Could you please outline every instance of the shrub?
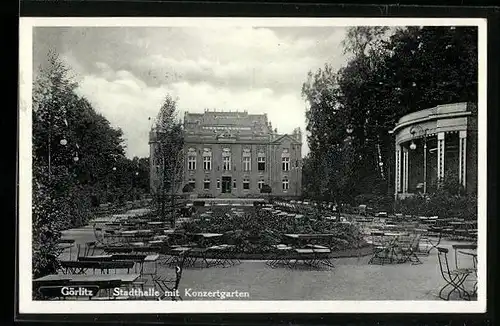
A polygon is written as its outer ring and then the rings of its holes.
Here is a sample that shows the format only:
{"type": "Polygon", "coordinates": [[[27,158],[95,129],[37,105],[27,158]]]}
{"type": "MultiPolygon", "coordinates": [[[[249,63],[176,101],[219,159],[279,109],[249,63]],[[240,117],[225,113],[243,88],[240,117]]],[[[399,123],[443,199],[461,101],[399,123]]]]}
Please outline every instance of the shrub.
{"type": "Polygon", "coordinates": [[[32,256],[33,276],[37,277],[56,272],[57,263],[56,259],[59,253],[57,245],[61,235],[61,231],[66,229],[80,226],[86,224],[91,215],[92,199],[90,189],[85,187],[76,185],[74,182],[73,176],[68,173],[67,169],[61,169],[54,166],[50,180],[45,172],[35,166],[34,169],[32,204],[32,256]]]}
{"type": "Polygon", "coordinates": [[[392,204],[393,200],[392,196],[383,195],[369,194],[362,194],[355,197],[355,204],[359,205],[363,204],[374,209],[376,211],[390,211],[392,204]]]}
{"type": "Polygon", "coordinates": [[[246,208],[243,215],[235,215],[230,212],[231,207],[216,207],[212,209],[212,218],[204,220],[204,219],[185,223],[184,228],[186,232],[193,233],[203,232],[214,233],[226,233],[226,241],[232,244],[236,245],[236,250],[242,252],[261,253],[269,251],[272,245],[277,244],[283,241],[283,234],[290,233],[333,233],[338,240],[330,243],[324,240],[320,240],[318,244],[329,245],[335,250],[356,247],[360,241],[360,233],[358,228],[353,225],[348,225],[322,220],[319,215],[313,215],[305,214],[304,217],[298,220],[285,216],[274,216],[270,213],[257,207],[246,208]]]}
{"type": "Polygon", "coordinates": [[[436,192],[426,195],[421,194],[401,200],[398,200],[395,204],[395,211],[405,214],[411,215],[430,216],[436,216],[444,218],[461,218],[469,220],[473,220],[477,218],[477,196],[475,192],[466,193],[461,186],[454,183],[453,178],[449,181],[441,184],[438,188],[436,192]]]}

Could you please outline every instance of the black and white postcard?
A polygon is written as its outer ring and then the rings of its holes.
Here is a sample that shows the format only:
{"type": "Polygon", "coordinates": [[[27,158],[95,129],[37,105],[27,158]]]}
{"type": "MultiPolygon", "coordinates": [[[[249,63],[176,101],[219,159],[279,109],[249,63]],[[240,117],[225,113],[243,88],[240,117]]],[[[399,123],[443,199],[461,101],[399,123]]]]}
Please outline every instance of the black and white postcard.
{"type": "Polygon", "coordinates": [[[344,18],[20,18],[19,207],[19,313],[85,313],[346,312],[474,313],[486,311],[486,21],[481,19],[344,18]]]}

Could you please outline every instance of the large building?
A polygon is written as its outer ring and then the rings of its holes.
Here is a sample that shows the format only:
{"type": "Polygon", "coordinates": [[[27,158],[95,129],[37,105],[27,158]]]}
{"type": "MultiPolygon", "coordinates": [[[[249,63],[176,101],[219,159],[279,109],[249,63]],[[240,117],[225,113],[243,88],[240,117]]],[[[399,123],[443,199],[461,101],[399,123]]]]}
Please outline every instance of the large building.
{"type": "Polygon", "coordinates": [[[393,131],[395,135],[395,194],[396,198],[403,198],[418,193],[434,192],[440,181],[445,181],[449,178],[457,181],[468,191],[475,192],[477,187],[477,164],[478,152],[477,143],[478,139],[477,110],[476,104],[470,103],[455,103],[435,107],[411,113],[402,117],[398,122],[393,131]]]}
{"type": "MultiPolygon", "coordinates": [[[[270,185],[273,196],[296,197],[301,195],[302,136],[300,128],[296,128],[292,134],[278,134],[269,121],[266,114],[249,114],[245,111],[241,112],[220,112],[207,110],[203,113],[185,113],[184,120],[184,149],[182,154],[184,158],[184,184],[190,184],[194,193],[200,197],[261,197],[260,189],[265,185],[270,185]]],[[[154,194],[159,185],[158,162],[154,156],[156,143],[156,134],[154,130],[150,134],[151,189],[154,194]]]]}

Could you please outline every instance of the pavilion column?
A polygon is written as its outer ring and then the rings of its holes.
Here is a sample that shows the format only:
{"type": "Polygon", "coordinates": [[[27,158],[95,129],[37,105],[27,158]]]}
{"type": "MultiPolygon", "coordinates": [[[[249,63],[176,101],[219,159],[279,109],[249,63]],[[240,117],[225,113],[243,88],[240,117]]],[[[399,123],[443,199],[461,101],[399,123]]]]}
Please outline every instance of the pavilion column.
{"type": "Polygon", "coordinates": [[[442,181],[444,179],[445,163],[445,133],[440,131],[437,135],[437,177],[438,181],[442,181]]]}
{"type": "Polygon", "coordinates": [[[402,152],[401,149],[401,145],[397,144],[399,145],[396,145],[395,170],[395,195],[401,191],[401,156],[402,152]]]}
{"type": "Polygon", "coordinates": [[[403,187],[402,191],[403,193],[407,193],[408,191],[409,171],[408,166],[409,168],[409,162],[408,157],[409,153],[408,152],[408,148],[404,147],[403,148],[403,187]]]}
{"type": "Polygon", "coordinates": [[[466,186],[466,161],[467,155],[466,148],[467,132],[468,131],[464,130],[459,132],[459,181],[461,185],[465,188],[466,186]]]}

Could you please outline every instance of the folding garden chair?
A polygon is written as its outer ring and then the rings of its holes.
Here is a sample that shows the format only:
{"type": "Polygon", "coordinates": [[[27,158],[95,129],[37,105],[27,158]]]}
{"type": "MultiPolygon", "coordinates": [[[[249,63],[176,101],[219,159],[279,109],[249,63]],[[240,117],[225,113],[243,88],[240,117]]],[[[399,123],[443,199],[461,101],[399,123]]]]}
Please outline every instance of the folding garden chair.
{"type": "Polygon", "coordinates": [[[439,297],[444,300],[449,300],[452,293],[456,291],[461,299],[470,300],[470,294],[468,293],[463,285],[468,277],[472,272],[472,270],[463,268],[459,268],[452,270],[450,270],[447,253],[450,251],[446,248],[438,247],[438,260],[440,267],[441,274],[443,278],[446,283],[441,289],[439,293],[439,297]],[[446,297],[443,296],[443,292],[448,288],[452,288],[451,289],[446,297]]]}
{"type": "Polygon", "coordinates": [[[181,280],[185,262],[186,261],[186,257],[183,253],[178,261],[178,263],[175,267],[175,278],[171,278],[158,276],[153,279],[154,283],[158,287],[160,291],[160,295],[157,299],[160,301],[168,297],[173,301],[182,300],[182,298],[179,292],[179,285],[181,280]]]}
{"type": "Polygon", "coordinates": [[[399,255],[398,259],[400,263],[405,263],[409,261],[413,264],[422,264],[422,262],[416,254],[416,252],[419,246],[420,236],[419,234],[413,234],[411,235],[407,235],[399,237],[396,243],[397,249],[397,254],[399,255]]]}
{"type": "Polygon", "coordinates": [[[383,264],[388,262],[393,263],[395,259],[395,244],[396,238],[388,240],[384,237],[384,232],[372,232],[372,236],[373,254],[368,263],[371,264],[378,263],[383,264]]]}
{"type": "Polygon", "coordinates": [[[437,231],[437,235],[435,232],[431,232],[430,230],[424,230],[421,233],[420,241],[419,246],[417,253],[417,254],[424,255],[428,256],[432,250],[437,248],[440,244],[442,237],[442,233],[437,231]],[[437,240],[435,236],[435,234],[437,236],[437,240]]]}

